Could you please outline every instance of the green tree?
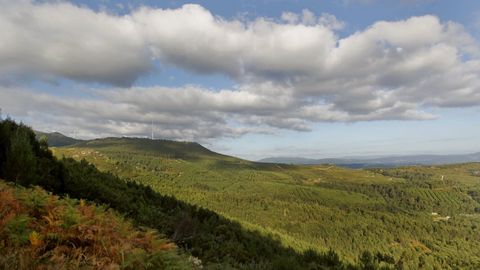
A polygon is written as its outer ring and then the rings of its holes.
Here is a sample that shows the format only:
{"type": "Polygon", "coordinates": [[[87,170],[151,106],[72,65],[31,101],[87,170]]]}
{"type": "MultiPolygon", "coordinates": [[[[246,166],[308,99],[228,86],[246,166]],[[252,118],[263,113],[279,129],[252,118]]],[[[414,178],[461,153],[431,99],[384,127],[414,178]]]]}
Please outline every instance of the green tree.
{"type": "Polygon", "coordinates": [[[29,135],[26,130],[20,127],[15,131],[13,136],[10,139],[7,152],[7,157],[4,170],[7,178],[14,180],[15,183],[20,184],[29,184],[33,179],[35,174],[36,168],[36,159],[33,152],[32,145],[30,144],[29,135]]]}
{"type": "Polygon", "coordinates": [[[374,270],[378,268],[378,266],[373,255],[369,251],[365,251],[360,255],[359,260],[359,264],[362,270],[374,270]]]}

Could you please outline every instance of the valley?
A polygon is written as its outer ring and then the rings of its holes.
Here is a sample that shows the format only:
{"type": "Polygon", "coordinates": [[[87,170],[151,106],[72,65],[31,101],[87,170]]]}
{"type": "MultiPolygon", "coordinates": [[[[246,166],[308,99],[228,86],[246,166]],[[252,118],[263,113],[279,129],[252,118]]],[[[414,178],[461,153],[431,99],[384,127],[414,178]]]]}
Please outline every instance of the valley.
{"type": "Polygon", "coordinates": [[[212,210],[223,216],[238,222],[245,228],[274,236],[285,245],[299,251],[311,249],[323,252],[333,249],[346,261],[353,262],[366,250],[387,256],[393,256],[391,260],[407,269],[436,269],[471,268],[480,263],[479,245],[480,233],[478,227],[480,220],[480,177],[476,174],[480,169],[480,164],[476,163],[454,165],[352,170],[328,165],[302,166],[251,162],[215,153],[195,143],[128,138],[108,138],[82,142],[71,146],[53,148],[54,154],[58,157],[64,156],[87,160],[103,171],[147,185],[162,194],[173,196],[183,201],[212,210]]]}

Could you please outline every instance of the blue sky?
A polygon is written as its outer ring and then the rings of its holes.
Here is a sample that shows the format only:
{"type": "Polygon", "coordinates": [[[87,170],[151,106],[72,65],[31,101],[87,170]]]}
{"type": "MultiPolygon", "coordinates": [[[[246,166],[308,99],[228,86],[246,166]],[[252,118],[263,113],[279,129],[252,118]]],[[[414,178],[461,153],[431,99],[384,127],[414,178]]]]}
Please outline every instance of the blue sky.
{"type": "Polygon", "coordinates": [[[407,0],[391,1],[369,0],[310,1],[139,1],[134,3],[104,0],[97,1],[0,3],[3,20],[0,28],[10,42],[0,48],[0,106],[4,112],[41,130],[62,132],[69,136],[75,133],[82,138],[110,136],[148,136],[153,120],[156,137],[180,140],[195,140],[216,151],[254,160],[271,156],[300,156],[314,158],[350,156],[433,153],[442,154],[480,151],[480,80],[479,75],[480,3],[475,1],[407,0]],[[25,14],[19,20],[11,14],[25,14]]]}
{"type": "Polygon", "coordinates": [[[453,1],[443,0],[342,0],[267,0],[251,1],[247,0],[229,1],[212,0],[208,1],[135,1],[115,1],[106,0],[102,1],[74,1],[81,4],[97,10],[107,9],[113,12],[124,13],[128,12],[129,8],[135,8],[141,6],[145,6],[161,8],[178,8],[184,4],[193,3],[200,4],[215,14],[227,18],[234,18],[245,12],[251,18],[262,16],[277,18],[285,11],[300,12],[304,9],[308,9],[317,14],[324,12],[333,14],[338,18],[348,23],[348,27],[342,33],[350,33],[364,28],[379,20],[401,20],[413,16],[419,16],[427,14],[435,14],[443,20],[450,20],[458,22],[478,34],[478,21],[479,5],[478,1],[472,0],[453,1]],[[123,4],[121,9],[117,3],[123,4]]]}
{"type": "Polygon", "coordinates": [[[480,109],[476,108],[456,109],[444,111],[439,119],[428,121],[382,121],[353,123],[349,124],[341,123],[330,123],[316,124],[312,132],[304,133],[285,131],[273,136],[265,135],[248,135],[239,139],[232,139],[222,143],[225,148],[219,147],[220,151],[230,151],[234,154],[247,157],[260,158],[266,151],[273,156],[294,156],[298,155],[309,158],[330,157],[373,156],[418,154],[458,154],[476,152],[480,147],[478,141],[480,134],[480,127],[478,118],[480,114],[480,109]]]}

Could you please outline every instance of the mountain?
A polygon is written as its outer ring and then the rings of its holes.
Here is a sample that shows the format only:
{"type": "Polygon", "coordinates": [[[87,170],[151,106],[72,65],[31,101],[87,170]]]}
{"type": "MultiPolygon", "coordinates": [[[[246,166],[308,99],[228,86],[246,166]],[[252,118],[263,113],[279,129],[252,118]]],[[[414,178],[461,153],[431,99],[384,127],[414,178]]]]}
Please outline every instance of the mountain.
{"type": "Polygon", "coordinates": [[[387,167],[405,166],[414,165],[430,165],[453,164],[459,163],[480,162],[480,152],[476,153],[455,155],[411,155],[399,156],[377,157],[347,158],[336,158],[312,159],[297,157],[272,157],[259,160],[258,162],[304,165],[331,164],[350,168],[387,167]]]}
{"type": "Polygon", "coordinates": [[[132,154],[137,153],[149,153],[166,158],[179,159],[185,159],[189,160],[206,158],[211,159],[217,159],[232,158],[227,156],[214,152],[195,142],[176,141],[168,140],[153,140],[145,138],[123,137],[119,138],[115,137],[110,137],[108,138],[103,138],[85,141],[82,141],[74,146],[76,147],[83,148],[93,148],[99,150],[128,152],[132,154]]]}
{"type": "Polygon", "coordinates": [[[48,133],[39,131],[35,131],[37,138],[42,138],[40,137],[45,136],[47,137],[49,146],[56,147],[67,146],[75,144],[81,142],[83,142],[83,140],[75,139],[64,135],[58,132],[56,132],[48,133]]]}
{"type": "Polygon", "coordinates": [[[108,149],[113,150],[119,148],[123,150],[127,149],[133,152],[152,152],[161,153],[165,156],[171,158],[200,158],[211,157],[222,158],[226,156],[212,151],[195,142],[191,142],[164,140],[153,140],[145,138],[125,137],[115,137],[101,138],[90,140],[80,140],[69,137],[57,132],[48,133],[39,131],[35,131],[36,136],[38,139],[46,135],[49,147],[62,147],[75,145],[79,147],[88,147],[102,149],[108,149]]]}

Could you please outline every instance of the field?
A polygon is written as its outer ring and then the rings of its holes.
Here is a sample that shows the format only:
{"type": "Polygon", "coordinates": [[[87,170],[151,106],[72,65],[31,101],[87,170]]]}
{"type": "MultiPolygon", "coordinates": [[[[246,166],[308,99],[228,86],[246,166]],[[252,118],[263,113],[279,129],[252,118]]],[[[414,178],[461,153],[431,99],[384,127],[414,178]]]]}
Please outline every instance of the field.
{"type": "Polygon", "coordinates": [[[480,164],[469,164],[429,167],[410,167],[390,169],[352,170],[327,165],[315,166],[299,166],[255,163],[214,153],[195,143],[189,143],[142,139],[112,138],[84,142],[71,147],[54,148],[55,155],[84,159],[94,164],[101,170],[148,185],[160,193],[174,196],[178,199],[210,209],[226,217],[239,222],[246,228],[274,234],[283,244],[301,251],[311,248],[321,251],[332,249],[339,253],[343,259],[353,262],[365,250],[391,256],[398,266],[408,269],[474,269],[480,267],[480,164]]]}

